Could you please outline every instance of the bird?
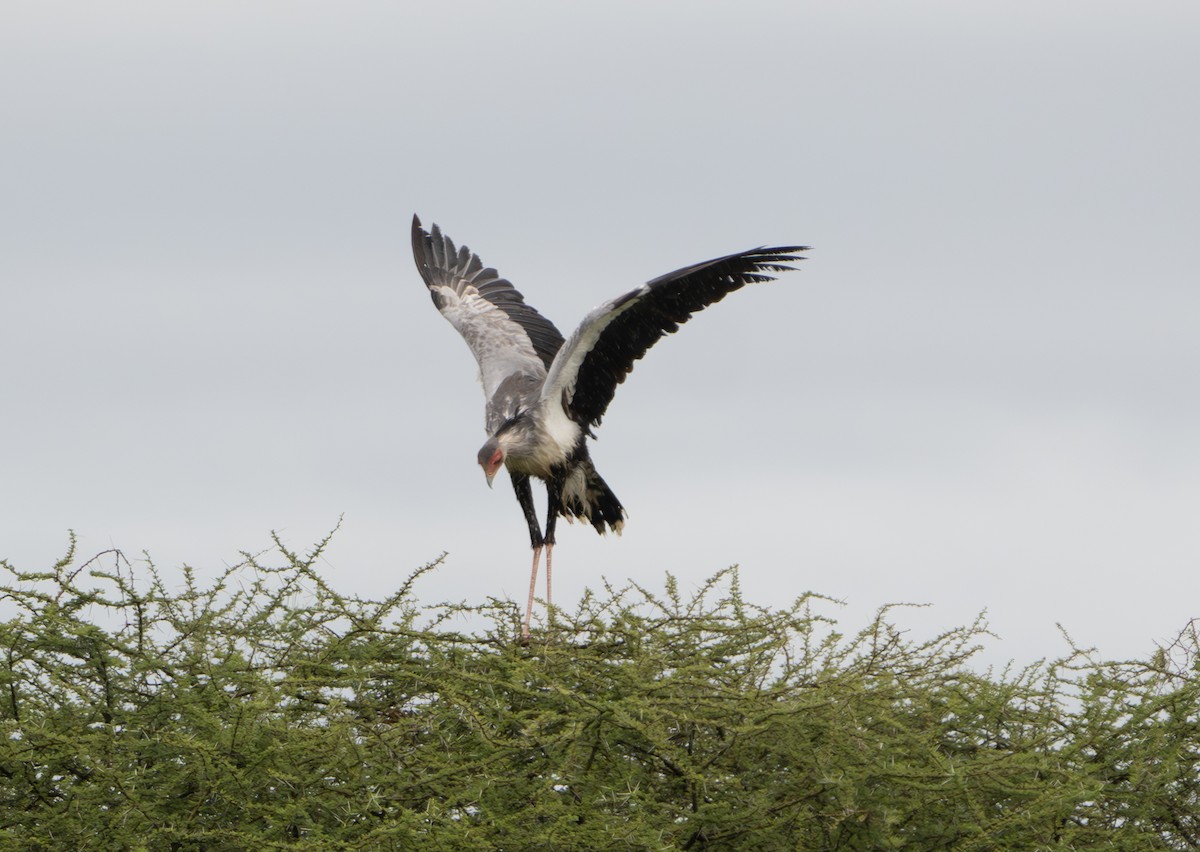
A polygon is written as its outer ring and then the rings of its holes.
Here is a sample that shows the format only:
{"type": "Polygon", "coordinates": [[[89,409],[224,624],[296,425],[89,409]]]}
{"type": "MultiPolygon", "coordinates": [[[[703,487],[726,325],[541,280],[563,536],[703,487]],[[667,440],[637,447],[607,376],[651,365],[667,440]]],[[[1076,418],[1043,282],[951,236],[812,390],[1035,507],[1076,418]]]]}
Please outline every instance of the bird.
{"type": "Polygon", "coordinates": [[[476,456],[490,488],[500,468],[506,468],[528,527],[533,563],[520,640],[528,643],[540,558],[545,551],[546,605],[551,606],[551,570],[557,517],[588,522],[601,534],[621,532],[628,513],[594,466],[588,446],[618,388],[651,346],[703,309],[748,284],[774,280],[774,274],[791,270],[808,246],[759,247],[679,268],[603,303],[588,313],[568,339],[553,323],[524,301],[524,295],[464,245],[459,247],[434,223],[427,232],[414,214],[411,233],[414,261],[436,307],[463,337],[476,358],[485,397],[485,427],[488,437],[476,456]],[[532,497],[531,477],[543,482],[547,495],[545,530],[540,525],[532,497]]]}

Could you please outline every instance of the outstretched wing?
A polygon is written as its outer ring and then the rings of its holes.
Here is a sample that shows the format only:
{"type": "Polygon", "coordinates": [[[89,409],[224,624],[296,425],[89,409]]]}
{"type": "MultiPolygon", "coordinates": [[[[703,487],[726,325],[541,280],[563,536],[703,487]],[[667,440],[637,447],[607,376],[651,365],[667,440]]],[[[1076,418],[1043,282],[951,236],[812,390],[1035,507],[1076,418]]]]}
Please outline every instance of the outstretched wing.
{"type": "MultiPolygon", "coordinates": [[[[424,231],[418,217],[414,216],[412,224],[412,243],[415,262],[437,308],[463,336],[478,361],[485,393],[490,402],[499,388],[512,377],[541,379],[563,343],[563,337],[554,325],[525,302],[522,294],[492,268],[485,268],[481,260],[465,246],[459,248],[434,224],[429,232],[424,231]]],[[[529,387],[529,381],[509,382],[529,387]]]]}
{"type": "Polygon", "coordinates": [[[619,385],[649,348],[665,335],[674,332],[695,313],[749,283],[773,280],[771,273],[791,270],[787,263],[805,259],[796,255],[807,246],[757,248],[682,268],[655,279],[592,310],[555,357],[541,392],[544,400],[561,398],[568,415],[583,427],[598,426],[619,385]]]}

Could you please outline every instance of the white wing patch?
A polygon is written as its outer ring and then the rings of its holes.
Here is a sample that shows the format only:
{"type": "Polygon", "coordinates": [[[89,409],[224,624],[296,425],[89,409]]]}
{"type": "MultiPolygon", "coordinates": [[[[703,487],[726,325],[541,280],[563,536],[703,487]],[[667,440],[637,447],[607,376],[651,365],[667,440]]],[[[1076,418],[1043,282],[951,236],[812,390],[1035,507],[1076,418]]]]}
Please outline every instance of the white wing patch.
{"type": "Polygon", "coordinates": [[[569,402],[574,393],[577,377],[584,360],[608,325],[617,317],[633,306],[651,291],[649,285],[643,285],[637,289],[600,305],[589,313],[558,352],[551,365],[541,395],[543,402],[564,395],[569,402]]]}
{"type": "Polygon", "coordinates": [[[503,381],[511,375],[519,373],[542,377],[546,374],[545,366],[534,350],[526,331],[502,310],[481,296],[474,286],[466,285],[461,296],[448,286],[430,287],[438,294],[440,311],[464,338],[478,362],[485,395],[490,400],[503,381]]]}

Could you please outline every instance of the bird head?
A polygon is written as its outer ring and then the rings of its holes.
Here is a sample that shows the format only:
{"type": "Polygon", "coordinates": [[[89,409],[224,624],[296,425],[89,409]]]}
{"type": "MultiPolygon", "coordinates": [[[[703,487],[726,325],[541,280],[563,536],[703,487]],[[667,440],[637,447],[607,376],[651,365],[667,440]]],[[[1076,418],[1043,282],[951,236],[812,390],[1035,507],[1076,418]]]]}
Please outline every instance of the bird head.
{"type": "Polygon", "coordinates": [[[504,464],[506,456],[506,450],[494,436],[480,449],[477,459],[485,474],[489,487],[491,487],[494,476],[504,464]]]}

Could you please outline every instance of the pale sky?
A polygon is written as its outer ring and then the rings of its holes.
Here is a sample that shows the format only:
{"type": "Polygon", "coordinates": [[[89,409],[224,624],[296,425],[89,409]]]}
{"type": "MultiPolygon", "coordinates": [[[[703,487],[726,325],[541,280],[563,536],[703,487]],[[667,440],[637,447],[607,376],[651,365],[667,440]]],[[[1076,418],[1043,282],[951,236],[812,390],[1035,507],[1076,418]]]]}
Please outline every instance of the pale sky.
{"type": "Polygon", "coordinates": [[[83,556],[114,546],[170,571],[187,562],[204,578],[269,545],[272,528],[302,550],[346,518],[322,565],[338,589],[379,598],[444,549],[447,564],[417,587],[423,601],[523,598],[528,577],[528,533],[504,474],[489,492],[474,457],[483,440],[483,402],[469,350],[433,307],[412,262],[407,231],[413,212],[479,253],[568,335],[591,306],[676,267],[762,244],[814,245],[802,272],[734,294],[655,347],[619,391],[592,450],[598,468],[630,513],[621,539],[566,527],[556,552],[556,600],[568,606],[604,579],[659,588],[670,570],[687,590],[734,562],[751,601],[784,602],[809,589],[847,602],[825,610],[853,631],[886,602],[931,603],[896,617],[919,638],[971,620],[984,607],[997,634],[986,659],[1026,661],[1066,651],[1055,624],[1112,658],[1146,653],[1200,612],[1200,298],[1194,257],[1200,225],[1200,8],[1193,3],[747,3],[10,3],[0,13],[0,390],[0,556],[30,571],[53,564],[76,529],[83,556]]]}

